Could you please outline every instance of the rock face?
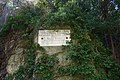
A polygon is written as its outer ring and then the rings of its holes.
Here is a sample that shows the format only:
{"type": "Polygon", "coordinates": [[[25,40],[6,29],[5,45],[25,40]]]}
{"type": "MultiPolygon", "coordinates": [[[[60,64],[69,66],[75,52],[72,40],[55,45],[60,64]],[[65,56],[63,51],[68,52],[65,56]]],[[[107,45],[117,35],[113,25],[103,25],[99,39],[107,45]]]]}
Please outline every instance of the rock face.
{"type": "Polygon", "coordinates": [[[19,48],[15,50],[14,55],[12,55],[8,61],[7,68],[6,67],[8,74],[13,74],[17,69],[18,71],[20,64],[21,66],[24,62],[24,59],[23,48],[19,48]]]}
{"type": "Polygon", "coordinates": [[[9,6],[7,4],[10,2],[7,0],[1,0],[0,3],[0,26],[2,25],[6,22],[8,15],[9,17],[10,11],[9,6]]]}
{"type": "MultiPolygon", "coordinates": [[[[23,50],[22,48],[18,48],[16,49],[17,44],[19,40],[18,37],[19,36],[14,36],[17,34],[11,32],[10,33],[6,38],[7,39],[2,40],[4,39],[0,39],[0,80],[4,80],[4,79],[7,73],[8,74],[13,74],[19,67],[21,65],[24,63],[24,59],[23,50]],[[12,34],[16,34],[15,35],[14,35],[12,34]]],[[[0,26],[6,23],[7,19],[8,16],[12,14],[13,8],[13,6],[19,6],[19,2],[21,4],[22,1],[23,3],[29,0],[0,0],[0,26]]],[[[65,66],[65,65],[69,64],[69,60],[68,62],[65,58],[65,54],[63,48],[60,46],[57,47],[57,46],[53,47],[44,47],[47,53],[48,54],[52,55],[56,55],[57,58],[58,56],[59,61],[59,65],[65,66]]],[[[70,79],[70,77],[64,76],[66,77],[61,77],[56,80],[61,80],[70,79]]],[[[30,0],[30,2],[36,1],[34,0],[30,0]]],[[[1,30],[1,26],[0,28],[1,30]]]]}
{"type": "Polygon", "coordinates": [[[4,42],[1,38],[0,41],[0,80],[4,79],[2,78],[5,77],[5,76],[7,72],[5,68],[6,66],[5,60],[6,62],[6,56],[4,52],[4,42]]]}
{"type": "Polygon", "coordinates": [[[21,5],[28,4],[26,3],[32,4],[36,2],[36,0],[0,0],[0,26],[6,23],[8,16],[13,14],[13,11],[17,8],[15,7],[20,7],[21,5]]]}
{"type": "MultiPolygon", "coordinates": [[[[17,33],[14,33],[10,32],[4,39],[0,37],[0,80],[4,80],[5,77],[7,73],[11,73],[15,71],[12,69],[18,68],[20,63],[21,62],[16,62],[22,60],[20,59],[19,58],[20,54],[18,53],[14,55],[13,56],[13,52],[12,52],[15,48],[17,45],[17,41],[20,41],[15,39],[18,39],[18,36],[12,35],[17,33]],[[14,58],[16,58],[15,60],[14,62],[14,58]],[[14,66],[16,67],[13,67],[14,66]]],[[[12,15],[12,12],[16,6],[20,6],[18,5],[23,3],[21,3],[21,0],[0,0],[0,32],[2,28],[3,23],[4,24],[5,24],[9,15],[12,15]]],[[[25,3],[26,0],[24,0],[25,3]]],[[[18,51],[19,53],[19,50],[18,51]]]]}
{"type": "Polygon", "coordinates": [[[8,73],[6,68],[8,64],[8,62],[10,58],[13,53],[14,49],[15,49],[17,44],[18,38],[17,36],[13,35],[13,32],[9,33],[11,34],[7,34],[10,35],[5,37],[7,38],[3,38],[1,39],[0,37],[0,80],[4,80],[5,77],[7,73],[8,73]]]}
{"type": "MultiPolygon", "coordinates": [[[[23,63],[24,65],[24,59],[23,48],[18,48],[12,51],[12,53],[13,53],[10,57],[7,62],[6,69],[6,70],[8,74],[12,74],[17,70],[19,69],[19,65],[20,67],[23,63]]],[[[66,57],[65,48],[64,48],[61,46],[46,46],[48,47],[44,46],[43,48],[45,49],[47,54],[51,55],[55,55],[58,59],[59,60],[59,64],[57,65],[65,66],[70,64],[70,61],[65,59],[67,58],[66,57]]],[[[67,76],[62,76],[64,77],[59,77],[55,80],[67,80],[67,79],[71,80],[71,77],[67,76]]],[[[37,59],[41,57],[41,56],[39,53],[36,57],[36,62],[37,60],[37,59]]],[[[12,47],[13,42],[11,45],[12,47]]],[[[38,78],[41,76],[36,77],[38,78]]]]}

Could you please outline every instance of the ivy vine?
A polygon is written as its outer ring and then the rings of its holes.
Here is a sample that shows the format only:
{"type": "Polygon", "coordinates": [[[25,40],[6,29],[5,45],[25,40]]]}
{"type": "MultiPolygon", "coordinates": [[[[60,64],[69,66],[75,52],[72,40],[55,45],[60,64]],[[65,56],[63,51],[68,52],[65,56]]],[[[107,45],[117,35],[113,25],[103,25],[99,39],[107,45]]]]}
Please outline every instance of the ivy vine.
{"type": "MultiPolygon", "coordinates": [[[[36,18],[38,15],[34,17],[31,15],[32,17],[27,17],[27,18],[23,16],[21,17],[17,16],[14,20],[10,21],[11,23],[9,24],[9,20],[7,25],[11,25],[10,26],[10,29],[12,29],[12,27],[21,28],[17,30],[23,29],[20,27],[24,27],[25,32],[23,38],[24,39],[28,41],[27,45],[24,51],[25,55],[25,61],[23,66],[20,66],[18,70],[12,75],[7,75],[9,76],[5,79],[8,80],[31,80],[29,79],[38,80],[54,80],[55,74],[54,72],[61,76],[68,76],[72,77],[72,80],[119,80],[120,78],[120,65],[116,63],[112,56],[111,51],[103,46],[103,44],[96,35],[92,33],[90,28],[88,28],[90,21],[89,24],[86,20],[86,16],[88,16],[88,13],[83,11],[80,7],[79,5],[76,5],[76,1],[72,0],[73,1],[68,1],[64,6],[60,6],[59,9],[61,9],[57,12],[50,13],[45,17],[46,21],[43,20],[41,23],[41,25],[45,25],[51,27],[51,26],[60,25],[68,25],[71,31],[71,41],[69,45],[67,47],[69,48],[66,55],[68,56],[66,58],[70,60],[71,62],[72,63],[67,66],[63,66],[57,65],[58,63],[58,61],[55,56],[52,56],[45,53],[43,49],[38,45],[34,44],[33,40],[32,42],[33,36],[32,32],[35,31],[34,30],[33,25],[33,19],[36,19],[35,21],[39,20],[37,19],[36,18]],[[36,57],[38,54],[41,55],[36,61],[36,57]],[[33,31],[31,32],[30,32],[31,30],[33,31]],[[27,38],[27,39],[24,38],[28,37],[27,38]],[[58,66],[57,67],[57,68],[54,67],[58,66]],[[39,51],[41,52],[36,52],[39,51]],[[17,20],[17,24],[16,22],[17,20]]],[[[6,29],[3,29],[3,31],[5,30],[6,32],[6,29]]],[[[9,29],[6,26],[7,30],[9,29]]],[[[36,25],[36,21],[34,24],[36,25]]],[[[44,18],[39,19],[41,20],[44,18]]]]}

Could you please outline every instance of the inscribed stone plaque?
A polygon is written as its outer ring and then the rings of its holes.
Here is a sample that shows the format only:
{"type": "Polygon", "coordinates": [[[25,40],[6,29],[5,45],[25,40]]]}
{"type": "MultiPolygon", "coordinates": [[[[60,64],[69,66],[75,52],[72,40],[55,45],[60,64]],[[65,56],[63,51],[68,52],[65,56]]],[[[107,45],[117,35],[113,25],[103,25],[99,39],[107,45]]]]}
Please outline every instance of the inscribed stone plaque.
{"type": "Polygon", "coordinates": [[[39,30],[38,38],[38,42],[40,45],[41,46],[58,46],[67,45],[70,40],[70,30],[56,30],[58,31],[54,30],[39,30]]]}

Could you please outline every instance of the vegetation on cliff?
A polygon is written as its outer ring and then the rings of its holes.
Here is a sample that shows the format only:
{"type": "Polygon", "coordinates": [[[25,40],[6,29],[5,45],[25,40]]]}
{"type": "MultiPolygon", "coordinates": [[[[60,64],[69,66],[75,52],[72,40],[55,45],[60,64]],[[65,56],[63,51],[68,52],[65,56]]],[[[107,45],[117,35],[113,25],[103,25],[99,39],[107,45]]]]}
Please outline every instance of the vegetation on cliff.
{"type": "MultiPolygon", "coordinates": [[[[40,1],[37,6],[32,7],[26,7],[25,9],[21,9],[19,13],[15,16],[11,16],[8,21],[4,26],[0,34],[1,37],[5,37],[8,33],[11,33],[11,31],[18,31],[20,32],[19,37],[20,35],[22,47],[24,47],[24,52],[26,55],[26,59],[24,65],[20,66],[19,70],[17,70],[14,74],[10,75],[5,79],[8,80],[31,80],[29,79],[38,80],[56,80],[56,75],[63,76],[68,76],[72,77],[72,80],[119,80],[120,78],[120,66],[115,59],[114,51],[112,47],[112,51],[105,47],[98,36],[97,37],[96,33],[106,34],[110,34],[110,36],[115,34],[119,34],[120,20],[119,21],[120,13],[119,8],[114,5],[119,5],[120,1],[116,0],[115,2],[110,2],[107,0],[85,0],[87,1],[79,0],[80,1],[75,0],[61,1],[63,0],[58,1],[56,0],[52,2],[51,6],[48,5],[49,1],[45,0],[47,1],[40,1]],[[34,35],[38,28],[49,28],[58,25],[64,26],[68,25],[71,31],[71,41],[69,45],[65,47],[68,47],[66,55],[67,55],[66,59],[69,59],[72,63],[66,66],[59,66],[56,57],[45,54],[44,49],[42,48],[38,45],[34,44],[33,39],[34,39],[34,35]],[[39,54],[43,56],[36,60],[36,55],[39,54]],[[114,27],[114,32],[112,31],[113,29],[114,27]],[[39,51],[41,52],[36,52],[39,51]]],[[[57,29],[57,27],[54,28],[57,29]]]]}

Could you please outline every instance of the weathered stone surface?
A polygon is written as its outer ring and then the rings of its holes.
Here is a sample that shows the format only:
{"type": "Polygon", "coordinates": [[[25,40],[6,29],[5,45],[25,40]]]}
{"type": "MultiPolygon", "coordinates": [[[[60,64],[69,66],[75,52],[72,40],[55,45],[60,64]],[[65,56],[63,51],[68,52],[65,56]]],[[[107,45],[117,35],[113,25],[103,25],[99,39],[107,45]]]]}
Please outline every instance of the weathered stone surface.
{"type": "Polygon", "coordinates": [[[58,53],[63,52],[62,49],[62,47],[60,46],[44,46],[46,47],[42,47],[45,49],[47,54],[52,55],[58,53]]]}
{"type": "Polygon", "coordinates": [[[0,3],[0,26],[6,23],[7,17],[9,16],[10,12],[9,6],[7,5],[9,2],[9,0],[1,0],[0,3]]]}
{"type": "Polygon", "coordinates": [[[3,80],[3,76],[4,78],[7,73],[6,66],[7,63],[6,62],[6,56],[4,52],[4,40],[0,39],[0,80],[3,80]]]}
{"type": "Polygon", "coordinates": [[[56,56],[59,60],[59,65],[64,66],[66,66],[70,64],[70,60],[66,59],[66,54],[64,53],[60,53],[56,56]]]}
{"type": "Polygon", "coordinates": [[[0,0],[0,28],[1,26],[1,25],[5,24],[7,20],[8,16],[15,14],[14,11],[16,7],[21,7],[19,6],[23,5],[21,6],[29,4],[33,4],[37,1],[35,0],[0,0]]]}
{"type": "Polygon", "coordinates": [[[0,54],[0,80],[4,80],[5,77],[7,73],[8,73],[6,68],[8,64],[8,62],[10,58],[13,53],[14,49],[15,50],[19,40],[19,36],[17,36],[17,32],[10,31],[12,32],[10,33],[9,34],[9,35],[3,38],[0,38],[0,51],[1,49],[0,54]]]}
{"type": "Polygon", "coordinates": [[[19,69],[19,66],[24,64],[24,57],[23,52],[23,48],[20,48],[16,49],[14,54],[11,56],[8,62],[8,64],[6,68],[7,68],[7,72],[10,74],[12,74],[17,70],[19,69]]]}
{"type": "Polygon", "coordinates": [[[73,80],[72,77],[68,76],[62,76],[64,77],[59,77],[55,80],[73,80]]]}

